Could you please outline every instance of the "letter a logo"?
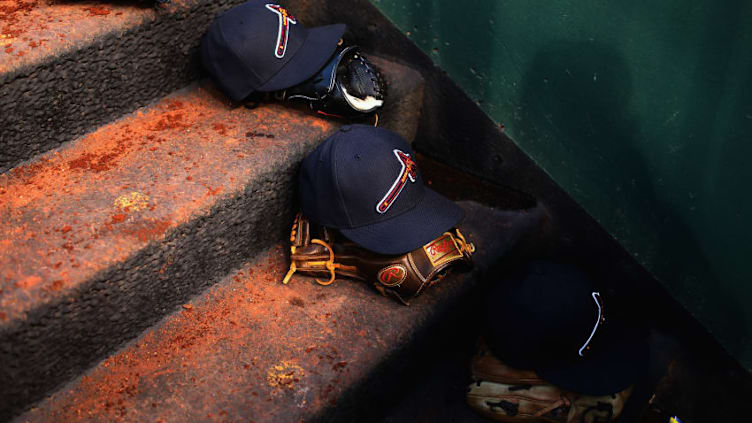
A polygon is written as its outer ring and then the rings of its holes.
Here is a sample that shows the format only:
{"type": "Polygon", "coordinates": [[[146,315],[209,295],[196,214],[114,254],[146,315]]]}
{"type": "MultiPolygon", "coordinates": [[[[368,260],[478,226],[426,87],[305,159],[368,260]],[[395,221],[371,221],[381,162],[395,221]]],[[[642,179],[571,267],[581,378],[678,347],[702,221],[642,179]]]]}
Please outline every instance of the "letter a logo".
{"type": "Polygon", "coordinates": [[[289,24],[297,24],[296,20],[287,10],[280,6],[275,4],[266,4],[266,8],[278,15],[279,21],[278,34],[275,52],[275,56],[280,59],[284,57],[286,50],[289,33],[289,24]]]}

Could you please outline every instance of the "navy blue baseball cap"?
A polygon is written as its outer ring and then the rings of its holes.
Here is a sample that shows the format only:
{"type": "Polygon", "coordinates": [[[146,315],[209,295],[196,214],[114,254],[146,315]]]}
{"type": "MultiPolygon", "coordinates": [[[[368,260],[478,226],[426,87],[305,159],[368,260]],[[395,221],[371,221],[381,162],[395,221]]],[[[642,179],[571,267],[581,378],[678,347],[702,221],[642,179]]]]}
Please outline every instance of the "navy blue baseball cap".
{"type": "Polygon", "coordinates": [[[338,24],[306,29],[301,22],[283,7],[265,0],[250,0],[219,15],[211,24],[201,43],[201,55],[204,65],[217,85],[233,100],[240,101],[255,91],[267,92],[280,90],[299,84],[314,75],[329,60],[345,30],[345,25],[338,24]]]}
{"type": "Polygon", "coordinates": [[[495,286],[487,298],[487,317],[486,342],[493,353],[503,362],[515,368],[535,371],[543,379],[566,390],[591,395],[607,395],[620,392],[636,382],[647,370],[649,355],[646,330],[614,312],[594,281],[575,266],[543,261],[532,261],[495,286]]]}
{"type": "Polygon", "coordinates": [[[454,226],[463,216],[462,208],[424,185],[409,144],[399,135],[386,129],[363,125],[349,125],[343,127],[319,145],[302,163],[299,188],[302,211],[310,219],[322,225],[338,229],[345,237],[367,249],[380,254],[402,254],[419,248],[454,226]]]}

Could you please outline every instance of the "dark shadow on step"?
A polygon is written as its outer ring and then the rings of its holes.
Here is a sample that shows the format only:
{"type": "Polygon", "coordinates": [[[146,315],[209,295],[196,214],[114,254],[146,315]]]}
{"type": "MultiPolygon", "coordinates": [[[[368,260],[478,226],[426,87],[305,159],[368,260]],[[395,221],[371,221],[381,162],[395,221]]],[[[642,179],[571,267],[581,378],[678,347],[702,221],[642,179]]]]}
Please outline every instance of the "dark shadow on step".
{"type": "MultiPolygon", "coordinates": [[[[562,235],[555,254],[585,264],[597,278],[607,277],[638,301],[637,315],[649,315],[645,310],[659,311],[662,325],[673,336],[680,331],[685,350],[698,347],[692,366],[702,365],[701,356],[715,366],[718,380],[731,381],[725,391],[729,396],[734,392],[750,392],[743,386],[750,377],[686,311],[666,291],[651,275],[537,165],[521,151],[496,123],[492,122],[462,90],[397,28],[392,25],[366,0],[333,0],[325,3],[327,10],[321,12],[328,22],[347,21],[352,28],[367,29],[356,33],[361,45],[421,70],[426,80],[426,87],[423,114],[414,148],[427,156],[468,172],[480,178],[511,186],[532,194],[549,205],[562,235]]],[[[742,1],[734,1],[731,6],[723,1],[712,7],[715,21],[733,24],[731,30],[718,33],[708,24],[708,49],[720,37],[728,37],[729,44],[744,42],[734,28],[745,14],[740,7],[742,1]]],[[[721,156],[740,169],[744,169],[745,152],[724,148],[721,156]]],[[[602,52],[624,66],[624,59],[602,49],[595,52],[579,51],[574,57],[564,58],[570,62],[578,60],[578,54],[584,54],[591,63],[598,60],[595,53],[602,52]]],[[[732,136],[741,137],[752,129],[744,131],[752,121],[742,115],[732,136]]],[[[650,181],[640,181],[640,188],[647,189],[646,197],[638,199],[642,203],[656,202],[650,181]]],[[[718,94],[699,91],[696,111],[702,121],[705,110],[703,96],[711,94],[714,99],[718,94]]],[[[697,242],[688,234],[678,234],[680,240],[698,255],[697,242]]],[[[684,378],[705,393],[710,389],[701,381],[709,380],[704,376],[696,377],[684,378]]],[[[697,72],[716,69],[711,52],[699,60],[707,66],[698,68],[697,72]]],[[[633,135],[616,137],[628,143],[622,149],[628,154],[634,154],[633,135]]],[[[719,183],[733,183],[733,167],[718,176],[719,183]]],[[[616,122],[629,132],[633,118],[623,114],[616,122]]],[[[718,409],[710,400],[694,401],[708,413],[718,409]]],[[[738,110],[751,110],[749,102],[740,97],[738,110]]],[[[442,13],[439,6],[431,2],[430,14],[442,13]]],[[[666,204],[659,204],[663,209],[653,211],[652,215],[659,216],[658,212],[667,213],[666,204]]],[[[538,57],[539,65],[552,64],[544,57],[538,57]]],[[[673,385],[675,392],[681,391],[687,384],[673,385]]],[[[541,51],[540,56],[555,49],[555,45],[541,51]]],[[[538,78],[549,69],[527,69],[539,72],[538,78]]],[[[606,99],[604,104],[619,104],[615,99],[606,99]]],[[[638,167],[645,168],[645,161],[638,157],[638,167]]],[[[692,393],[687,398],[691,401],[702,397],[692,393]]],[[[453,21],[451,14],[444,10],[448,23],[453,21]]],[[[664,256],[672,252],[665,248],[658,253],[664,256]]],[[[625,13],[629,13],[632,5],[624,4],[625,13]]],[[[713,369],[706,367],[703,372],[713,375],[713,369]]],[[[473,31],[465,27],[452,29],[459,31],[473,31]]],[[[525,97],[529,101],[534,95],[530,91],[525,97]]],[[[722,57],[729,52],[715,52],[722,57]]],[[[305,0],[294,3],[313,4],[305,0]]],[[[729,316],[739,315],[731,309],[729,316]]],[[[416,11],[427,11],[414,5],[416,11]]],[[[574,128],[574,134],[579,135],[579,128],[574,128]]],[[[591,137],[590,144],[599,142],[591,137]]],[[[624,111],[623,104],[616,109],[624,111]]],[[[616,92],[628,96],[632,93],[616,92]]],[[[601,82],[604,74],[598,74],[601,82]]]]}

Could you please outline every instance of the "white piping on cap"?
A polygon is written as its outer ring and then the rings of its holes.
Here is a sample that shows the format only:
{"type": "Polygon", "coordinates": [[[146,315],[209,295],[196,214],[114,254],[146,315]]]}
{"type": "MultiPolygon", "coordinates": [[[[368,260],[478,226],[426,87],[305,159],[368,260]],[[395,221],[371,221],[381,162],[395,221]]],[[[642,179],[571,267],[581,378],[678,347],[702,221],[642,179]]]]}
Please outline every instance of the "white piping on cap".
{"type": "Polygon", "coordinates": [[[599,292],[592,292],[591,295],[595,302],[598,310],[598,317],[590,335],[578,352],[579,356],[584,357],[583,352],[588,346],[595,334],[597,330],[601,323],[602,315],[602,310],[599,299],[601,298],[599,292]]]}

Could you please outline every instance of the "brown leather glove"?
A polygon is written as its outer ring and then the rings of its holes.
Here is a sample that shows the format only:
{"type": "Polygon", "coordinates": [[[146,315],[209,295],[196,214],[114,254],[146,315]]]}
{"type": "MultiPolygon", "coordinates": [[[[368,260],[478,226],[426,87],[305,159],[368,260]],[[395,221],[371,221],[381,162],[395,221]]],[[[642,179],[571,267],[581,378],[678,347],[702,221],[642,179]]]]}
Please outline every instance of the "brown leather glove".
{"type": "Polygon", "coordinates": [[[541,422],[550,423],[594,423],[611,422],[619,416],[632,390],[632,386],[613,395],[595,396],[579,394],[567,391],[553,385],[542,379],[533,371],[516,369],[509,367],[492,354],[485,344],[481,341],[471,365],[473,383],[468,386],[466,401],[473,410],[488,418],[499,421],[512,423],[516,422],[525,423],[541,422]]]}
{"type": "Polygon", "coordinates": [[[422,247],[405,254],[393,256],[377,254],[363,248],[348,240],[336,230],[324,227],[308,220],[302,213],[298,213],[293,224],[290,240],[291,244],[291,266],[282,283],[288,283],[293,274],[297,272],[312,276],[329,278],[325,280],[316,280],[320,285],[329,285],[339,276],[360,280],[372,284],[382,295],[389,296],[406,305],[409,300],[419,295],[423,290],[439,281],[454,264],[463,263],[468,266],[472,265],[471,255],[475,250],[474,245],[466,241],[463,235],[456,229],[446,232],[422,247]]]}

